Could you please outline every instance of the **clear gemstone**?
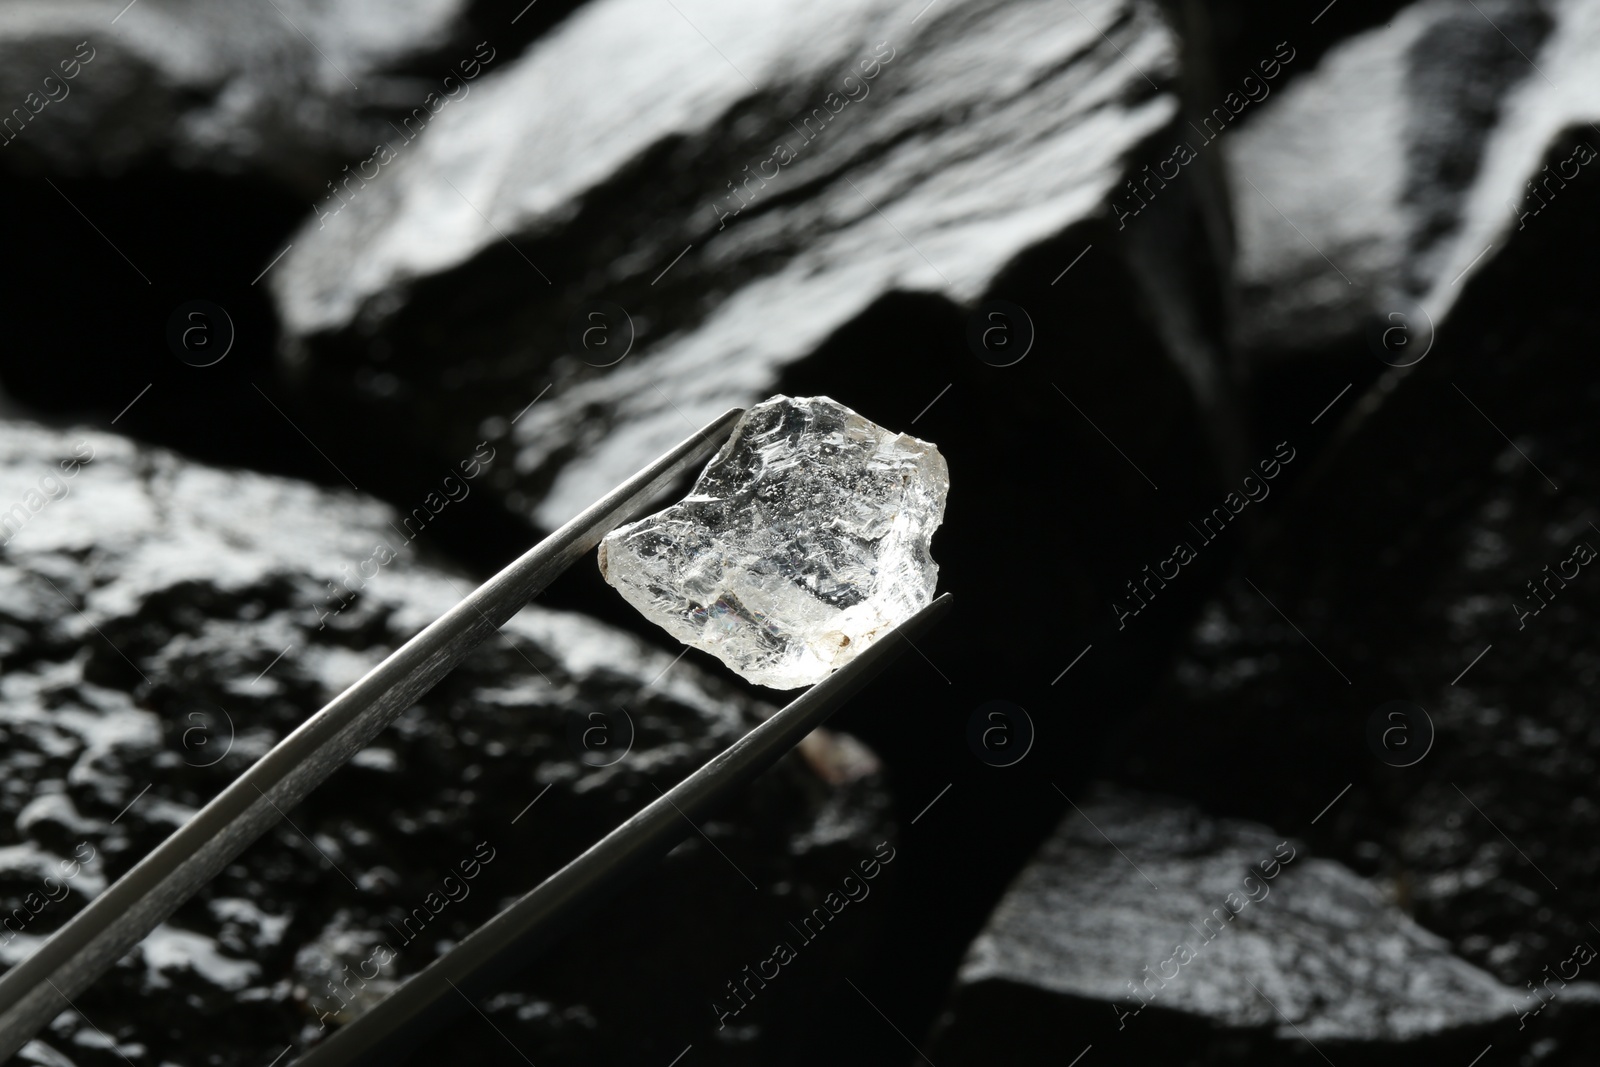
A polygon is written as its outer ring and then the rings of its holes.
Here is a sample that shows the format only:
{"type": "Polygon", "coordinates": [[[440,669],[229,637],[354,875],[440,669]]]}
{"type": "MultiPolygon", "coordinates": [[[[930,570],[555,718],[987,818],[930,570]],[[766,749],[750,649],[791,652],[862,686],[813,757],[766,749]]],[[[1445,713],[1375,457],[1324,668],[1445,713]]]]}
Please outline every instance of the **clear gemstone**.
{"type": "Polygon", "coordinates": [[[932,443],[888,431],[828,397],[774,397],[750,408],[682,502],[609,533],[598,550],[601,573],[634,607],[684,643],[712,653],[747,680],[782,690],[814,684],[856,656],[887,630],[928,604],[934,596],[938,572],[928,542],[942,520],[949,480],[947,463],[932,443]]]}

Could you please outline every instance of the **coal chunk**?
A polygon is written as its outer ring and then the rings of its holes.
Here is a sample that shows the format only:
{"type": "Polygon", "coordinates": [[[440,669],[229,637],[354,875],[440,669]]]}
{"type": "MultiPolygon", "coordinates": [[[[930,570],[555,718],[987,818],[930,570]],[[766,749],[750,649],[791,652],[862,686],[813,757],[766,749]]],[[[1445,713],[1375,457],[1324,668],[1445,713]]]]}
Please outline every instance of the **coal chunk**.
{"type": "MultiPolygon", "coordinates": [[[[465,595],[475,582],[404,536],[393,509],[359,494],[203,465],[96,430],[54,430],[14,421],[0,425],[0,484],[15,494],[0,511],[0,899],[25,909],[0,936],[0,966],[19,961],[306,717],[465,595]]],[[[29,1056],[45,1064],[58,1053],[83,1067],[121,1062],[263,1064],[346,1021],[759,722],[771,709],[640,640],[582,616],[529,607],[307,799],[58,1017],[29,1056]]],[[[638,885],[572,928],[566,939],[482,1006],[497,1028],[542,1064],[671,1058],[692,1042],[710,1062],[749,1063],[756,1040],[805,1031],[794,1000],[769,994],[740,1013],[737,1042],[713,1009],[729,980],[788,930],[779,917],[819,907],[861,861],[893,846],[885,793],[870,750],[838,737],[813,739],[709,821],[638,885]]],[[[874,882],[875,894],[804,951],[817,967],[849,965],[886,914],[893,874],[874,882]]],[[[455,1028],[418,1052],[428,1062],[494,1062],[504,1039],[474,1015],[482,1030],[455,1028]]]]}

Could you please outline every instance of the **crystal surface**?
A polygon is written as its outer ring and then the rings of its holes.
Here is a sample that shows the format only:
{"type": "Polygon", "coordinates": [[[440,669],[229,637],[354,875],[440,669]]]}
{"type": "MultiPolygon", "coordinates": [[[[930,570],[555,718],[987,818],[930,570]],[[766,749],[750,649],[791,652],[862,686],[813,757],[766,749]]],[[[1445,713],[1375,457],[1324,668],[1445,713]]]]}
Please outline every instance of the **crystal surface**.
{"type": "Polygon", "coordinates": [[[933,444],[891,432],[830,398],[777,396],[750,407],[683,501],[609,533],[599,548],[601,574],[632,605],[685,644],[710,652],[751,682],[783,690],[813,684],[848,662],[888,630],[932,601],[939,572],[928,545],[943,516],[949,480],[947,463],[933,444]]]}

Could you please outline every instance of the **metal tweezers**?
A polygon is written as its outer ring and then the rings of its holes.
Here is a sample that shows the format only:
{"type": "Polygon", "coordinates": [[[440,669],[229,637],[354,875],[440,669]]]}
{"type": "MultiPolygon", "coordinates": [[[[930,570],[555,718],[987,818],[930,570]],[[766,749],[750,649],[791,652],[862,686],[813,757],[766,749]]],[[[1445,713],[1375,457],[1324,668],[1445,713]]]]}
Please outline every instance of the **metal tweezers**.
{"type": "MultiPolygon", "coordinates": [[[[743,411],[733,408],[657,459],[491,578],[298,727],[23,961],[0,977],[0,1062],[14,1054],[101,975],[358,751],[611,530],[637,515],[679,476],[703,463],[725,442],[743,411]]],[[[828,717],[949,608],[946,593],[884,636],[844,667],[815,685],[491,919],[379,1003],[296,1061],[302,1067],[329,1067],[397,1054],[465,1008],[474,996],[487,996],[574,923],[575,916],[602,901],[675,847],[709,811],[774,763],[828,717]]]]}

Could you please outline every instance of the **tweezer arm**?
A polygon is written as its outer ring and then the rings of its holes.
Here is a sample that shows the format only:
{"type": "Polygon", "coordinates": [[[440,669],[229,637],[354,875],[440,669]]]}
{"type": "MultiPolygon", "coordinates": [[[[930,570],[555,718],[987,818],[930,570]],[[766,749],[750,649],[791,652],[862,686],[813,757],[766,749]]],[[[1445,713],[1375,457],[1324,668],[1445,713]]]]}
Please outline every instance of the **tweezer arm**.
{"type": "Polygon", "coordinates": [[[481,926],[373,1008],[295,1061],[292,1067],[328,1067],[403,1061],[421,1038],[467,1008],[470,996],[488,995],[564,932],[570,931],[577,916],[601,902],[691,834],[698,821],[773,764],[826,719],[950,609],[951,595],[946,593],[889,632],[844,667],[818,683],[611,832],[600,841],[481,926]]]}
{"type": "Polygon", "coordinates": [[[54,935],[36,953],[0,977],[0,1062],[11,1056],[82,991],[304,797],[431,688],[559,574],[682,473],[703,463],[725,440],[742,411],[735,408],[723,414],[556,531],[457,604],[297,728],[54,935]]]}

